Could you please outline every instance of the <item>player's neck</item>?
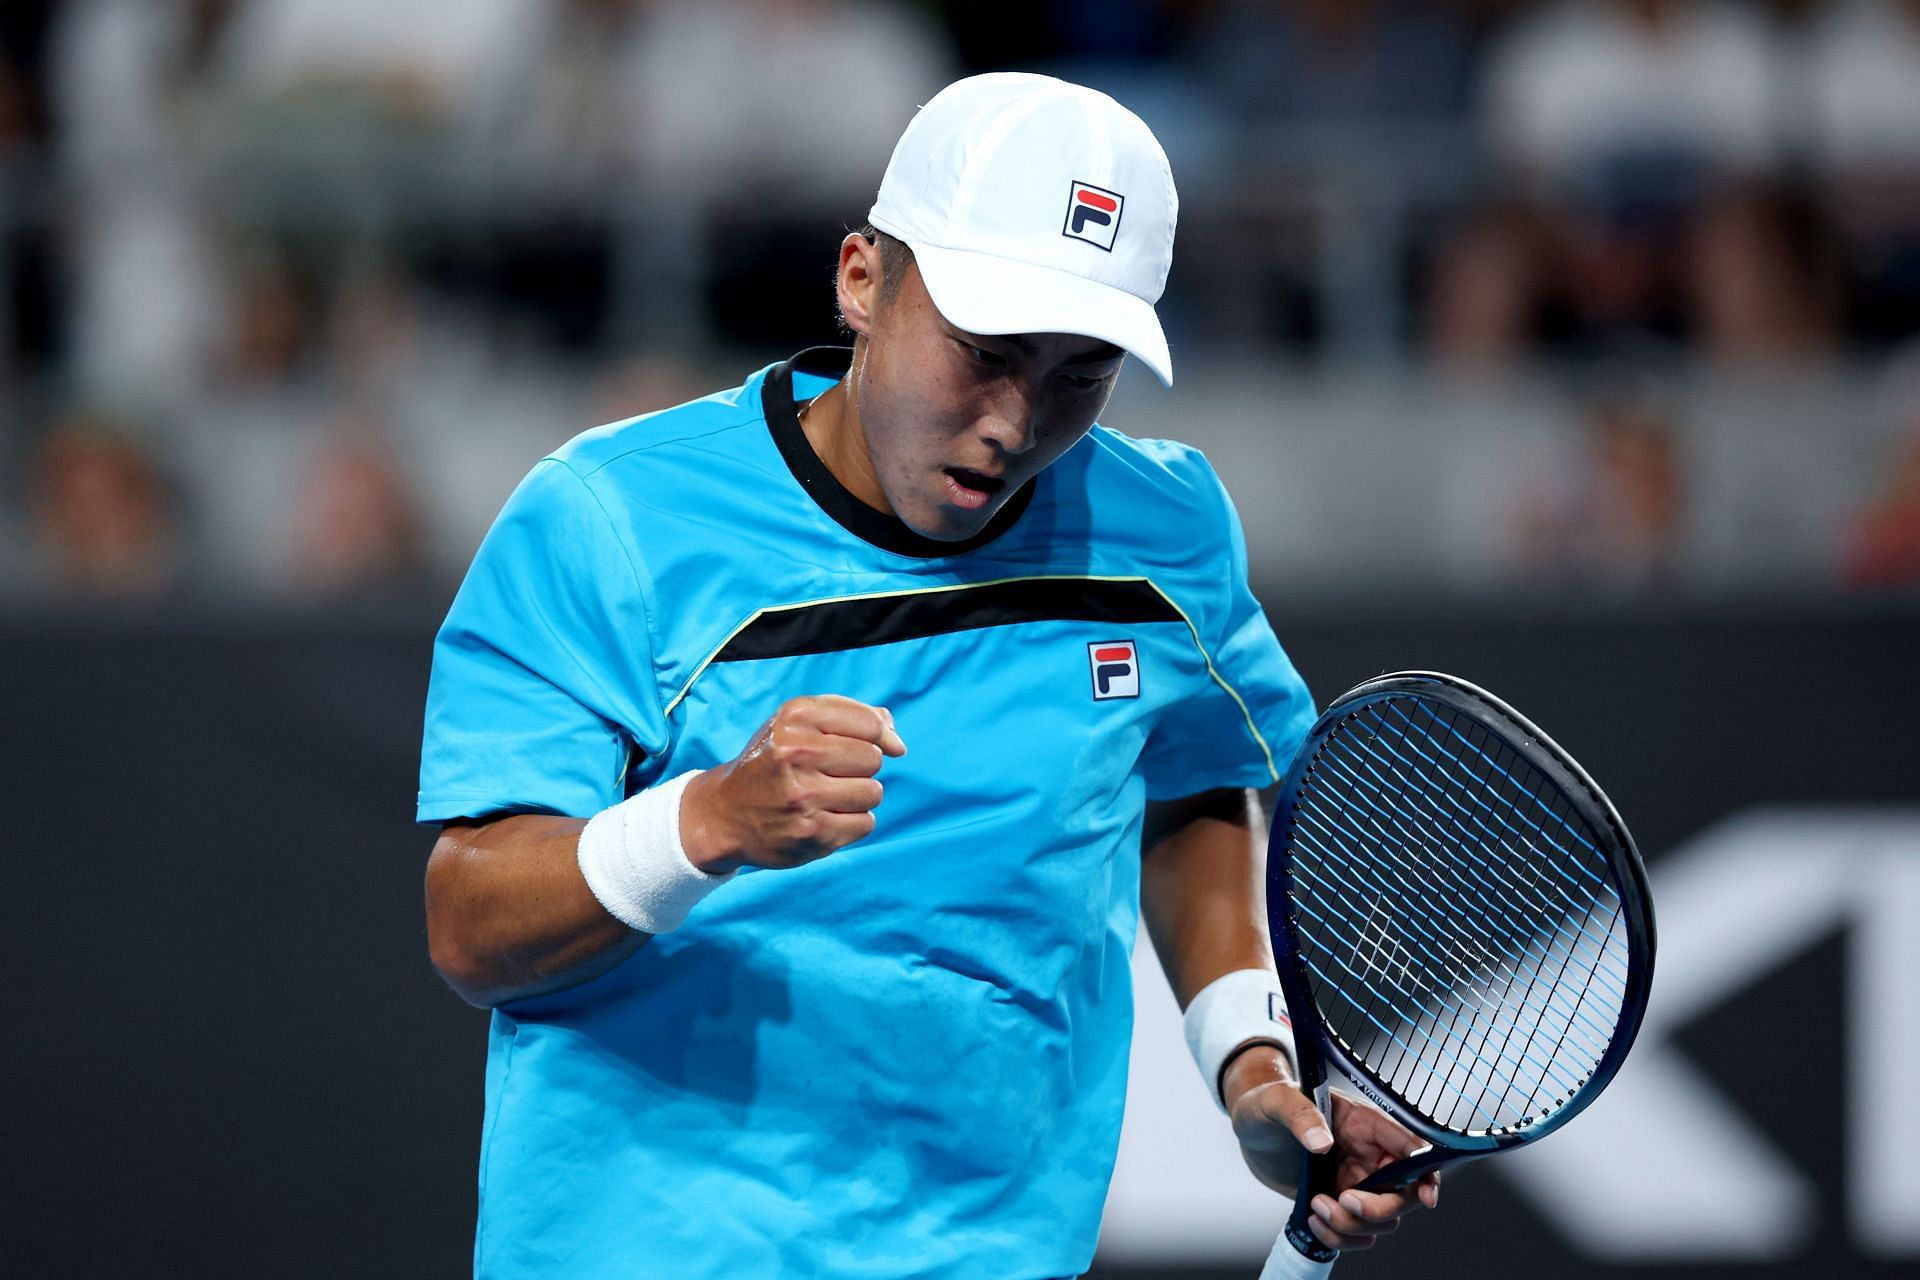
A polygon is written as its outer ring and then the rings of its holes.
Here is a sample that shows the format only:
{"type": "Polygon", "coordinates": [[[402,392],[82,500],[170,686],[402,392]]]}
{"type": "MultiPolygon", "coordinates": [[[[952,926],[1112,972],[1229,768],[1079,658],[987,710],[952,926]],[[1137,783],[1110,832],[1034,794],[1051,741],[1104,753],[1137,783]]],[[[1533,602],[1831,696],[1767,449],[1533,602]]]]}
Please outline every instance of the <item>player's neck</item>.
{"type": "Polygon", "coordinates": [[[861,502],[888,515],[895,514],[880,485],[867,448],[860,421],[857,398],[847,391],[854,378],[850,372],[848,377],[822,393],[801,409],[798,421],[810,446],[835,479],[861,502]]]}

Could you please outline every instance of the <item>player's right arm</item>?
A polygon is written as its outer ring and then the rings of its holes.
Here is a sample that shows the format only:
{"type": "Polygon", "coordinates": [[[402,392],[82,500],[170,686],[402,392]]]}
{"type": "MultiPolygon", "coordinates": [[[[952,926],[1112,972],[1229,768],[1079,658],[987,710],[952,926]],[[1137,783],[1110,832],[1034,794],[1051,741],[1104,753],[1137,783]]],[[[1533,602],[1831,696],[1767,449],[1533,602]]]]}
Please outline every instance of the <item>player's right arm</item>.
{"type": "MultiPolygon", "coordinates": [[[[612,969],[652,937],[616,919],[596,898],[579,866],[578,845],[586,819],[521,813],[447,821],[428,861],[425,891],[430,952],[435,968],[463,998],[484,1008],[576,985],[612,969]]],[[[691,780],[681,802],[679,835],[689,863],[715,877],[746,865],[783,870],[816,860],[871,833],[883,791],[877,776],[884,758],[906,753],[888,712],[841,696],[793,698],[763,724],[736,758],[691,780]]]]}
{"type": "Polygon", "coordinates": [[[573,985],[608,971],[651,938],[614,919],[594,898],[577,863],[577,846],[584,819],[527,814],[445,822],[428,861],[425,891],[430,956],[435,969],[464,1000],[483,1008],[573,985]]]}

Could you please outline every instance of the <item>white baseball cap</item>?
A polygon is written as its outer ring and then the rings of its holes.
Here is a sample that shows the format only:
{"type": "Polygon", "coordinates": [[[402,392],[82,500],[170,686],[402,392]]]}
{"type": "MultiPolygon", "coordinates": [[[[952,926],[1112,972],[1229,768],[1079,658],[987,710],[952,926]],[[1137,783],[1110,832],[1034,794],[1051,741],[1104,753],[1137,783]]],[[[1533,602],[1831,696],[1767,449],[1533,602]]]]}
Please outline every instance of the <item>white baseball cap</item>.
{"type": "Polygon", "coordinates": [[[1154,309],[1168,278],[1177,213],[1177,198],[1167,157],[1145,122],[1104,93],[1046,76],[1026,73],[989,73],[963,79],[942,90],[917,112],[894,149],[869,217],[871,225],[911,246],[930,298],[950,324],[976,334],[1063,332],[1099,338],[1126,349],[1171,386],[1170,350],[1154,309]]]}

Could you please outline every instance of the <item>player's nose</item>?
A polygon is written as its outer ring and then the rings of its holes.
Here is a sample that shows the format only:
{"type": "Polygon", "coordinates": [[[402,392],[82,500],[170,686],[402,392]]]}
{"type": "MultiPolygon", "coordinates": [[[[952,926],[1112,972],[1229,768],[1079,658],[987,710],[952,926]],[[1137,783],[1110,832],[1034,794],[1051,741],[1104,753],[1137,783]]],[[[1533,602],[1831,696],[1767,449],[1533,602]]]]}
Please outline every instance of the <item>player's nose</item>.
{"type": "Polygon", "coordinates": [[[1035,398],[1023,385],[1004,386],[982,409],[979,419],[981,433],[1007,454],[1018,455],[1030,451],[1038,441],[1035,426],[1035,398]]]}

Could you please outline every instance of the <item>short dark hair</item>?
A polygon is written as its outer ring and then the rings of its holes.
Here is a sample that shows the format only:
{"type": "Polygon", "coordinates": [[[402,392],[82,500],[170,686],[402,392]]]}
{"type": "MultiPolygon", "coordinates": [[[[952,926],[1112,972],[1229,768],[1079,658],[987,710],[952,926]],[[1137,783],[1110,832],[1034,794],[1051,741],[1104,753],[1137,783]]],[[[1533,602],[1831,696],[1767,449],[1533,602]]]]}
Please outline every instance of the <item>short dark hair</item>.
{"type": "MultiPolygon", "coordinates": [[[[914,261],[913,249],[903,241],[866,223],[856,232],[880,250],[881,281],[879,293],[880,302],[885,303],[893,301],[897,296],[907,269],[914,261]]],[[[837,315],[838,323],[842,333],[851,333],[843,315],[837,315]]]]}

